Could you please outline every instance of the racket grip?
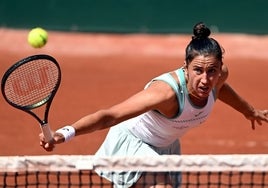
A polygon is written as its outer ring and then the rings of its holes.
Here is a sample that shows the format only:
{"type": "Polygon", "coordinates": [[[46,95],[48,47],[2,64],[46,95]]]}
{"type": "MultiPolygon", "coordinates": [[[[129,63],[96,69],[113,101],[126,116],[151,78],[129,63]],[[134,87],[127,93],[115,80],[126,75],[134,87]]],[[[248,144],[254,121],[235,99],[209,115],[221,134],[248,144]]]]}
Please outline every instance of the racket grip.
{"type": "Polygon", "coordinates": [[[53,136],[51,131],[50,126],[47,122],[46,124],[41,124],[40,126],[43,134],[45,138],[46,143],[47,142],[51,142],[53,140],[53,136]]]}

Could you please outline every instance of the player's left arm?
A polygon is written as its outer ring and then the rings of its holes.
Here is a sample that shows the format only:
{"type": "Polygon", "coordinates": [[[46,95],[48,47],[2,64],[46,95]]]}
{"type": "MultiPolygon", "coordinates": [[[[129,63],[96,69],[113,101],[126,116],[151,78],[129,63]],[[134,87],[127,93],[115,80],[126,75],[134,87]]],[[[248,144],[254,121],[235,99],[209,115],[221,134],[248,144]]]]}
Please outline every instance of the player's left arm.
{"type": "Polygon", "coordinates": [[[247,119],[251,121],[252,129],[255,129],[255,122],[256,122],[260,125],[262,125],[262,122],[268,122],[268,110],[260,110],[255,108],[250,104],[243,98],[227,83],[226,82],[228,75],[228,71],[227,67],[223,67],[223,69],[221,77],[218,85],[217,92],[217,96],[221,101],[230,106],[236,110],[244,115],[247,119]]]}

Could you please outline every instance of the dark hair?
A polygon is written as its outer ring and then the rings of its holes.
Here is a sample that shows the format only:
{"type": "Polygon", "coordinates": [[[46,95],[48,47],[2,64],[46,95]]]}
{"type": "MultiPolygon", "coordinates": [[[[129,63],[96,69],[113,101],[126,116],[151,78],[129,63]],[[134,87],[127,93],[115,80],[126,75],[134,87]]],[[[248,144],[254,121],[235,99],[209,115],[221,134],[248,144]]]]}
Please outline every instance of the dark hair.
{"type": "Polygon", "coordinates": [[[207,56],[210,55],[215,56],[221,63],[222,61],[224,51],[223,49],[215,39],[209,37],[211,33],[210,29],[202,22],[199,22],[194,26],[192,39],[186,48],[186,55],[185,59],[186,65],[187,67],[189,64],[196,56],[201,55],[207,56]]]}

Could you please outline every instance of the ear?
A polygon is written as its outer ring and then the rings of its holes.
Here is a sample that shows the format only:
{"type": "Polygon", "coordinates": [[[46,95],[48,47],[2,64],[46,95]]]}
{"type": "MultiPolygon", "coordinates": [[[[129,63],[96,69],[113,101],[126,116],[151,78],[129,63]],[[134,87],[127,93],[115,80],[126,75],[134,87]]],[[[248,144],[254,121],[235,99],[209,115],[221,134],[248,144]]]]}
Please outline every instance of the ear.
{"type": "Polygon", "coordinates": [[[184,64],[182,68],[183,68],[184,72],[188,75],[188,67],[186,61],[184,61],[184,64]]]}
{"type": "Polygon", "coordinates": [[[185,79],[188,80],[188,67],[186,62],[184,61],[183,69],[184,71],[185,79]]]}
{"type": "Polygon", "coordinates": [[[187,65],[186,61],[184,61],[183,68],[184,70],[187,69],[187,65]]]}

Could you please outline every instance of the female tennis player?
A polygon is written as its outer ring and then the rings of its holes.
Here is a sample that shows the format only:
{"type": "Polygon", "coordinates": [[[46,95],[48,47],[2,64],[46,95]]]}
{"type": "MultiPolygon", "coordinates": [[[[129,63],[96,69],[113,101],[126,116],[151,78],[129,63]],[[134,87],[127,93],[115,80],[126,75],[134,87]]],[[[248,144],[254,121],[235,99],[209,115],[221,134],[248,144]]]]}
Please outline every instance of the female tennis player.
{"type": "MultiPolygon", "coordinates": [[[[255,129],[256,123],[260,125],[264,122],[268,122],[268,110],[260,110],[256,109],[236,93],[226,82],[228,75],[227,67],[223,63],[223,49],[215,39],[209,37],[211,32],[209,28],[203,23],[199,23],[194,26],[192,39],[186,47],[185,62],[183,66],[174,71],[165,73],[151,80],[145,87],[145,89],[132,96],[128,99],[108,109],[104,109],[88,115],[82,118],[71,125],[66,126],[56,131],[53,136],[53,142],[48,143],[44,141],[44,136],[40,133],[40,144],[46,151],[52,151],[55,145],[70,140],[73,136],[77,136],[90,133],[102,129],[110,128],[109,132],[104,142],[96,153],[96,156],[154,156],[166,154],[180,154],[180,148],[179,139],[189,130],[203,123],[208,118],[217,98],[244,115],[251,123],[252,129],[255,129]]],[[[126,174],[117,173],[116,176],[111,177],[109,173],[102,175],[107,179],[114,182],[118,187],[130,187],[139,183],[143,180],[141,172],[129,172],[126,174]]],[[[181,178],[180,173],[169,173],[169,187],[176,187],[180,184],[181,178]]],[[[163,185],[165,178],[164,173],[157,177],[156,182],[152,180],[146,179],[146,183],[154,187],[167,187],[167,185],[163,185]]]]}

